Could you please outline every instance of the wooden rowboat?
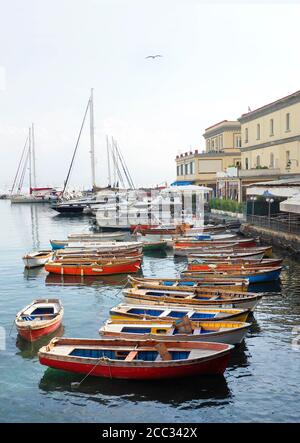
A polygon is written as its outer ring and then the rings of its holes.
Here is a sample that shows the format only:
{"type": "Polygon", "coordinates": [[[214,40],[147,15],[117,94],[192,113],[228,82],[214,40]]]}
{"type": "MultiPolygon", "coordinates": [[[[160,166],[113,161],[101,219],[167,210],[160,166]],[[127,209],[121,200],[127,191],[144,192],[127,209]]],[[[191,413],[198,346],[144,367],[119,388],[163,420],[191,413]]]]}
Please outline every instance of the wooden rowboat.
{"type": "Polygon", "coordinates": [[[244,267],[248,265],[258,267],[277,267],[281,265],[284,259],[279,259],[275,258],[273,259],[269,259],[251,260],[240,258],[241,259],[235,258],[203,258],[205,259],[200,258],[196,258],[188,257],[188,262],[192,264],[211,264],[224,265],[228,264],[240,266],[244,265],[244,267]]]}
{"type": "Polygon", "coordinates": [[[54,251],[46,250],[40,250],[42,251],[31,252],[23,256],[23,261],[26,268],[33,268],[42,266],[46,263],[52,258],[53,252],[54,251]]]}
{"type": "Polygon", "coordinates": [[[64,338],[55,338],[46,346],[41,348],[38,355],[41,364],[61,370],[101,377],[121,379],[137,379],[141,380],[162,379],[214,374],[223,374],[228,364],[232,345],[217,343],[173,341],[169,342],[115,339],[103,340],[64,338]]]}
{"type": "Polygon", "coordinates": [[[210,321],[198,322],[195,326],[187,316],[183,318],[172,322],[158,322],[154,320],[135,320],[116,322],[110,320],[106,321],[105,325],[100,328],[99,333],[104,338],[109,337],[111,338],[115,337],[128,339],[170,341],[200,341],[224,343],[235,345],[242,342],[251,324],[238,322],[208,322],[210,321]]]}
{"type": "Polygon", "coordinates": [[[111,256],[100,256],[102,255],[94,256],[89,256],[87,257],[83,255],[75,256],[55,256],[52,261],[57,263],[58,262],[65,264],[82,264],[95,263],[99,264],[110,263],[117,263],[121,261],[123,262],[126,261],[130,262],[138,260],[142,260],[143,255],[133,256],[123,256],[119,257],[111,256]]]}
{"type": "MultiPolygon", "coordinates": [[[[65,246],[66,252],[70,252],[78,250],[93,251],[104,252],[108,252],[112,253],[118,251],[127,251],[139,249],[141,253],[143,245],[142,242],[117,242],[112,241],[110,242],[72,242],[65,246]]],[[[55,245],[53,249],[56,249],[55,245]]],[[[51,244],[51,239],[50,242],[51,244]]]]}
{"type": "Polygon", "coordinates": [[[141,257],[142,252],[140,247],[139,249],[126,250],[120,251],[99,251],[95,250],[77,249],[69,251],[65,249],[61,249],[54,252],[54,257],[63,259],[68,258],[82,258],[97,257],[98,259],[102,257],[105,258],[114,258],[133,257],[137,257],[137,258],[141,257]]]}
{"type": "Polygon", "coordinates": [[[65,275],[95,276],[99,276],[117,274],[124,274],[135,273],[139,271],[141,264],[141,260],[139,259],[137,260],[120,260],[117,262],[78,263],[74,263],[52,262],[48,262],[45,266],[45,270],[50,273],[65,275]]]}
{"type": "Polygon", "coordinates": [[[211,307],[189,307],[170,305],[165,304],[147,305],[136,304],[136,305],[122,303],[110,309],[110,316],[113,321],[118,321],[134,319],[138,319],[142,320],[147,319],[153,319],[162,321],[177,320],[184,317],[188,317],[196,326],[198,321],[213,321],[217,322],[222,321],[234,321],[245,322],[249,315],[249,310],[242,309],[224,308],[215,309],[211,307]]]}
{"type": "Polygon", "coordinates": [[[250,247],[254,247],[256,246],[256,242],[255,240],[250,238],[249,238],[244,239],[224,240],[194,240],[188,239],[176,240],[174,243],[174,247],[177,248],[192,247],[196,247],[215,246],[213,245],[228,247],[233,246],[241,248],[250,247]]]}
{"type": "Polygon", "coordinates": [[[131,288],[122,290],[127,302],[133,303],[154,304],[159,304],[159,303],[183,306],[192,306],[196,307],[209,306],[217,308],[221,308],[225,307],[232,308],[237,308],[254,310],[256,306],[262,298],[262,294],[256,293],[221,291],[212,288],[198,289],[193,293],[186,291],[179,292],[170,290],[140,289],[131,288]]]}
{"type": "Polygon", "coordinates": [[[110,240],[108,241],[115,240],[124,240],[126,233],[120,231],[116,231],[115,232],[111,232],[89,233],[74,233],[70,234],[67,236],[69,240],[76,241],[99,241],[110,240]]]}
{"type": "Polygon", "coordinates": [[[279,279],[282,267],[270,267],[268,268],[263,268],[239,270],[222,270],[200,271],[194,271],[188,270],[181,273],[182,277],[187,278],[194,277],[207,277],[212,276],[231,279],[232,278],[239,278],[248,279],[250,284],[274,281],[279,279]]]}
{"type": "Polygon", "coordinates": [[[218,248],[220,247],[200,248],[199,252],[184,254],[191,258],[217,258],[215,259],[222,258],[234,258],[238,259],[243,258],[260,259],[266,256],[270,257],[272,254],[272,246],[268,246],[266,247],[244,248],[218,248]]]}
{"type": "Polygon", "coordinates": [[[60,300],[56,299],[39,299],[35,300],[16,315],[15,323],[19,335],[26,340],[31,342],[37,340],[42,337],[52,333],[60,327],[64,311],[60,300]]]}
{"type": "Polygon", "coordinates": [[[71,247],[73,243],[90,243],[101,242],[121,241],[124,239],[126,234],[122,233],[115,234],[113,233],[103,233],[99,234],[72,234],[65,240],[49,240],[53,250],[62,249],[69,246],[69,244],[71,247]]]}
{"type": "Polygon", "coordinates": [[[146,288],[165,289],[166,287],[171,290],[180,291],[185,290],[192,291],[197,288],[209,287],[213,287],[220,290],[226,289],[232,291],[241,291],[243,292],[247,290],[249,284],[248,280],[238,279],[226,280],[226,279],[210,277],[205,278],[185,279],[170,279],[148,278],[136,278],[128,275],[128,283],[133,287],[142,288],[146,288]]]}
{"type": "Polygon", "coordinates": [[[237,239],[237,234],[235,233],[212,234],[210,233],[201,233],[199,232],[198,234],[194,234],[194,236],[189,235],[189,236],[176,237],[176,243],[183,243],[190,242],[192,243],[202,241],[210,241],[214,244],[215,242],[232,240],[236,241],[237,239]]]}
{"type": "Polygon", "coordinates": [[[168,244],[166,240],[158,240],[154,241],[143,241],[143,252],[158,251],[165,251],[168,246],[168,244]]]}
{"type": "Polygon", "coordinates": [[[230,263],[231,262],[202,263],[194,260],[189,262],[188,267],[188,271],[204,271],[204,272],[213,270],[220,271],[245,271],[243,270],[255,271],[259,269],[278,268],[282,260],[278,260],[270,260],[255,262],[230,263]]]}

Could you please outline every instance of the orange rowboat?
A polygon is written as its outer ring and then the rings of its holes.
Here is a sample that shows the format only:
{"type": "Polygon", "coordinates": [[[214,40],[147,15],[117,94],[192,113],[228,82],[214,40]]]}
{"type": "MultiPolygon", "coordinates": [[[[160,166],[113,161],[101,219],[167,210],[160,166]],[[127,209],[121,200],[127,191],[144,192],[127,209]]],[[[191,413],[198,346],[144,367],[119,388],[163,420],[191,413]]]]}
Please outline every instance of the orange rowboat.
{"type": "Polygon", "coordinates": [[[141,264],[141,260],[139,259],[137,260],[118,260],[117,262],[91,263],[72,263],[52,262],[48,262],[45,267],[45,270],[50,273],[65,275],[93,276],[99,276],[116,274],[120,274],[137,273],[140,269],[141,264]]]}
{"type": "Polygon", "coordinates": [[[261,262],[254,263],[250,262],[242,263],[228,263],[224,262],[218,263],[219,262],[211,263],[204,263],[190,262],[188,265],[188,271],[237,271],[252,270],[256,270],[262,268],[275,268],[279,266],[282,262],[281,258],[280,260],[274,259],[276,260],[265,260],[261,262]]]}

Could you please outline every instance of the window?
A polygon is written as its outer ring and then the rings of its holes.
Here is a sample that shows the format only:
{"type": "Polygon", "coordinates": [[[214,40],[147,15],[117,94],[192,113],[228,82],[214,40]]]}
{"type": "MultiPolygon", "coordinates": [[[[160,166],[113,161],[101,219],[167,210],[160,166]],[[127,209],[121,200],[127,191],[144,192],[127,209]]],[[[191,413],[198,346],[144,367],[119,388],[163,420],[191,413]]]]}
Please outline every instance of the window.
{"type": "Polygon", "coordinates": [[[241,136],[239,135],[235,135],[235,146],[236,148],[240,148],[241,146],[241,136]]]}
{"type": "Polygon", "coordinates": [[[183,175],[183,170],[184,166],[185,165],[181,164],[181,174],[179,175],[183,175]]]}
{"type": "Polygon", "coordinates": [[[248,143],[248,128],[245,128],[245,143],[248,143]]]}
{"type": "Polygon", "coordinates": [[[216,149],[218,152],[219,145],[219,141],[218,137],[216,137],[215,142],[216,149]]]}
{"type": "Polygon", "coordinates": [[[286,116],[286,131],[289,131],[290,129],[290,113],[287,113],[286,116]]]}
{"type": "Polygon", "coordinates": [[[257,124],[257,135],[256,139],[259,140],[260,140],[260,133],[261,127],[260,129],[260,124],[257,124]]]}
{"type": "Polygon", "coordinates": [[[208,139],[207,142],[207,150],[209,153],[210,149],[210,139],[208,139]]]}
{"type": "Polygon", "coordinates": [[[214,139],[212,139],[211,142],[211,149],[213,152],[215,147],[214,143],[214,139]]]}
{"type": "Polygon", "coordinates": [[[223,149],[223,135],[220,135],[219,139],[220,137],[220,144],[219,142],[220,149],[223,149]]]}
{"type": "Polygon", "coordinates": [[[274,168],[274,155],[272,152],[270,155],[270,168],[274,168]]]}
{"type": "Polygon", "coordinates": [[[274,134],[274,119],[270,119],[270,136],[273,136],[274,134]]]}
{"type": "Polygon", "coordinates": [[[260,167],[260,157],[261,156],[257,155],[256,160],[256,167],[260,167]]]}
{"type": "Polygon", "coordinates": [[[190,174],[193,175],[194,173],[194,161],[190,163],[190,174]]]}
{"type": "Polygon", "coordinates": [[[177,176],[181,175],[180,174],[180,167],[181,166],[177,165],[177,176]]]}
{"type": "Polygon", "coordinates": [[[185,166],[185,175],[188,175],[188,163],[186,163],[185,166]]]}
{"type": "Polygon", "coordinates": [[[245,158],[245,169],[248,170],[249,168],[249,162],[248,158],[245,158]]]}

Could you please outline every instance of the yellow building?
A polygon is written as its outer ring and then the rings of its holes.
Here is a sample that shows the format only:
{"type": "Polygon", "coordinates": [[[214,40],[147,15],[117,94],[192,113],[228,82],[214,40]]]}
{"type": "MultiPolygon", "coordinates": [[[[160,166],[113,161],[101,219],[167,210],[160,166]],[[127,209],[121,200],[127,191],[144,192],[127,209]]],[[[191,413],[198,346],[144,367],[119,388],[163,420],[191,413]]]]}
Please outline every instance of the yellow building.
{"type": "Polygon", "coordinates": [[[248,174],[250,176],[254,170],[268,169],[268,175],[271,176],[298,174],[300,173],[300,91],[297,92],[243,115],[238,119],[241,124],[242,140],[242,167],[243,171],[250,170],[248,174]]]}
{"type": "Polygon", "coordinates": [[[187,183],[191,183],[208,186],[216,190],[216,173],[223,171],[232,166],[240,167],[241,161],[241,154],[240,150],[241,144],[241,138],[240,123],[237,121],[229,121],[225,120],[206,129],[203,135],[206,144],[205,153],[199,153],[197,149],[193,152],[187,152],[176,157],[177,175],[177,182],[187,183]]]}

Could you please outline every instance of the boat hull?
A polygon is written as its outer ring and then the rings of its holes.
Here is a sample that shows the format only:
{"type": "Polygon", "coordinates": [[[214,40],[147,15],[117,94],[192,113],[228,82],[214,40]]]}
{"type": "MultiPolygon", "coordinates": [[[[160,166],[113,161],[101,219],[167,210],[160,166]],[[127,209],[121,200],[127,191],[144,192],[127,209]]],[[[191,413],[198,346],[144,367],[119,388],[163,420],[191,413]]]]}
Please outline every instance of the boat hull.
{"type": "Polygon", "coordinates": [[[216,358],[212,358],[205,361],[195,363],[179,364],[175,366],[169,366],[165,367],[161,366],[157,367],[146,366],[142,367],[138,367],[115,365],[104,363],[95,367],[94,361],[92,364],[69,361],[63,361],[47,357],[40,357],[40,363],[49,367],[70,372],[85,374],[89,373],[92,376],[114,379],[148,380],[161,379],[182,378],[200,375],[222,375],[227,367],[229,359],[229,353],[216,358]]]}
{"type": "Polygon", "coordinates": [[[140,269],[141,260],[138,260],[130,263],[111,265],[104,264],[100,266],[96,265],[87,266],[79,265],[62,265],[53,263],[45,265],[45,270],[50,273],[65,275],[93,276],[98,276],[118,274],[137,273],[140,269]]]}
{"type": "Polygon", "coordinates": [[[244,339],[248,329],[249,325],[247,327],[241,328],[237,330],[233,330],[227,331],[217,332],[209,334],[197,334],[199,335],[177,333],[173,336],[164,334],[161,335],[157,334],[144,334],[132,333],[128,334],[121,332],[117,333],[100,331],[101,338],[114,338],[114,337],[127,339],[146,340],[155,340],[164,341],[166,340],[175,342],[181,340],[185,341],[198,342],[215,342],[235,345],[241,343],[244,339]]]}
{"type": "Polygon", "coordinates": [[[58,321],[48,326],[37,328],[33,328],[29,326],[27,327],[17,327],[18,334],[24,339],[27,341],[32,342],[37,340],[54,332],[61,326],[62,321],[61,317],[58,321]]]}
{"type": "Polygon", "coordinates": [[[255,297],[251,300],[244,299],[232,301],[230,300],[210,301],[200,302],[192,301],[190,300],[188,304],[186,299],[181,300],[173,300],[169,298],[165,298],[161,302],[156,299],[150,299],[132,295],[133,296],[128,296],[126,293],[125,298],[125,302],[134,304],[153,305],[168,304],[181,307],[188,307],[189,309],[205,307],[215,309],[225,309],[223,308],[232,309],[242,309],[249,310],[253,312],[260,301],[261,297],[255,297]]]}

